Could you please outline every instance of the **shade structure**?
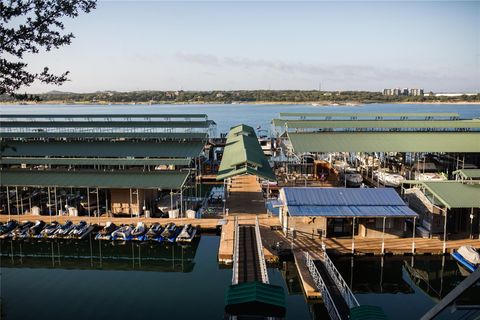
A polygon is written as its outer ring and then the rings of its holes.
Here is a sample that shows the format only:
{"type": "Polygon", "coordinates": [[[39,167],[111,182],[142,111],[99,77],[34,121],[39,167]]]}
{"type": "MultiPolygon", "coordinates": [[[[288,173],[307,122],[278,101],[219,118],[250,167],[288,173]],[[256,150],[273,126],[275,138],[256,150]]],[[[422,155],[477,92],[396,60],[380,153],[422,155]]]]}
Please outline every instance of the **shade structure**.
{"type": "Polygon", "coordinates": [[[395,190],[387,188],[368,189],[364,188],[357,189],[351,188],[282,188],[282,198],[290,216],[313,216],[336,217],[417,217],[418,215],[405,204],[395,190]]]}

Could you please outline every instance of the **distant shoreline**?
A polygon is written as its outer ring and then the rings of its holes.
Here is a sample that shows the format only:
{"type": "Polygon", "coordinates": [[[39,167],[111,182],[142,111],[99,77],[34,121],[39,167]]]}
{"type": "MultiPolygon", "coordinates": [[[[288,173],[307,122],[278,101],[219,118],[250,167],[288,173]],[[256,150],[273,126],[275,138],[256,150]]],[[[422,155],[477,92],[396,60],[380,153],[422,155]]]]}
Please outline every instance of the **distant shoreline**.
{"type": "Polygon", "coordinates": [[[309,105],[321,107],[324,106],[336,107],[353,106],[351,107],[369,104],[398,104],[402,105],[423,104],[430,104],[471,105],[479,105],[480,102],[465,101],[445,102],[440,101],[406,102],[365,102],[357,101],[343,102],[327,101],[315,102],[305,101],[301,102],[295,101],[279,101],[281,102],[265,101],[237,102],[230,103],[214,101],[210,102],[160,102],[156,103],[142,102],[117,102],[95,101],[97,102],[85,101],[67,102],[63,101],[53,100],[52,101],[32,102],[0,102],[0,106],[16,106],[26,105],[30,106],[37,105],[41,106],[44,105],[106,105],[104,106],[113,105],[174,105],[205,105],[209,104],[228,105],[309,105]]]}

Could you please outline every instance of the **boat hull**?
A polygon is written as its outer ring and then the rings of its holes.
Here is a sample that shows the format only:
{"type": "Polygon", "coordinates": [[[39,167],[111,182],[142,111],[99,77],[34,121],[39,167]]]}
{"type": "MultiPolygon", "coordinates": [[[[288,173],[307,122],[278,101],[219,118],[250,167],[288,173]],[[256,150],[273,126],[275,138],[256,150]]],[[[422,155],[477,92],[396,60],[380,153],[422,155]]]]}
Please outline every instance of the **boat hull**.
{"type": "Polygon", "coordinates": [[[468,271],[470,272],[474,272],[478,267],[478,266],[471,263],[465,259],[462,255],[457,252],[453,252],[451,255],[457,262],[458,263],[468,271]]]}

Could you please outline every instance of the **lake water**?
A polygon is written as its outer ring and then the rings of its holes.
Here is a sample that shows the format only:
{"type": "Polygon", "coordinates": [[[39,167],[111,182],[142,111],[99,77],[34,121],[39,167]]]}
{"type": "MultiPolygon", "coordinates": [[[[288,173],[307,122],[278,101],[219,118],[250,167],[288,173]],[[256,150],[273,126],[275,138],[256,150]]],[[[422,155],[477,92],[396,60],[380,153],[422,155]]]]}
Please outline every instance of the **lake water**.
{"type": "MultiPolygon", "coordinates": [[[[114,318],[203,319],[222,319],[226,289],[231,282],[231,270],[217,265],[218,237],[203,235],[200,241],[192,247],[139,245],[135,244],[115,245],[88,240],[80,243],[52,242],[37,243],[1,241],[1,319],[110,319],[114,318]]],[[[336,257],[334,261],[361,304],[370,304],[382,307],[391,320],[399,319],[417,319],[464,279],[455,262],[448,257],[424,257],[385,257],[358,257],[352,260],[348,257],[336,257]],[[412,270],[429,275],[428,282],[411,276],[412,270]]],[[[282,112],[333,112],[338,113],[371,112],[458,112],[462,118],[480,117],[480,105],[422,105],[378,104],[355,106],[320,107],[308,105],[112,105],[108,106],[92,105],[83,106],[69,105],[0,106],[2,114],[15,113],[33,114],[50,113],[61,114],[118,113],[205,113],[217,123],[217,133],[228,132],[229,127],[242,123],[255,127],[270,128],[270,121],[282,112]]],[[[268,269],[271,283],[283,286],[287,295],[287,319],[329,319],[320,303],[307,303],[302,294],[293,262],[283,262],[280,266],[268,269]]],[[[441,319],[472,319],[479,316],[478,312],[452,314],[447,309],[441,319]]],[[[477,289],[473,293],[469,292],[464,300],[473,304],[480,304],[480,294],[477,289]]]]}
{"type": "Polygon", "coordinates": [[[4,114],[12,113],[37,114],[53,113],[57,114],[122,113],[178,113],[182,114],[201,113],[207,114],[209,118],[217,123],[217,133],[227,133],[230,127],[243,123],[255,128],[260,127],[267,130],[271,127],[271,120],[279,117],[279,112],[319,112],[342,113],[381,112],[385,113],[392,112],[396,113],[401,112],[409,113],[414,112],[458,112],[462,118],[469,118],[480,117],[480,104],[371,104],[355,106],[323,106],[301,105],[280,105],[224,104],[196,105],[189,105],[32,105],[8,105],[0,106],[0,111],[4,114]]]}

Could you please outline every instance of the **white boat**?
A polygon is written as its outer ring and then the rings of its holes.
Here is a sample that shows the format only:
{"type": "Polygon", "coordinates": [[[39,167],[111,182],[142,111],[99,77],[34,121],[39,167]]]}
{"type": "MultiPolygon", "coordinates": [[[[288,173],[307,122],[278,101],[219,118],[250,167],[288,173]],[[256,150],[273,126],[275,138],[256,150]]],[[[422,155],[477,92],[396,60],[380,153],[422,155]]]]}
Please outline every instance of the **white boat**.
{"type": "Polygon", "coordinates": [[[258,140],[262,150],[265,155],[269,157],[273,156],[274,144],[273,139],[269,137],[266,135],[267,131],[265,130],[258,130],[259,135],[258,140]]]}
{"type": "Polygon", "coordinates": [[[470,272],[475,271],[479,267],[480,263],[480,254],[474,247],[467,245],[462,246],[451,254],[454,259],[463,267],[470,272]]]}
{"type": "Polygon", "coordinates": [[[446,175],[435,173],[419,173],[417,174],[416,175],[415,180],[424,181],[444,181],[449,179],[445,176],[446,175]]]}
{"type": "Polygon", "coordinates": [[[362,175],[352,168],[347,168],[343,174],[341,179],[345,179],[346,183],[347,186],[352,187],[359,187],[363,184],[363,179],[362,175]]]}
{"type": "Polygon", "coordinates": [[[185,225],[180,233],[177,237],[176,241],[181,243],[182,242],[191,242],[195,236],[197,232],[197,228],[192,226],[191,224],[186,224],[188,225],[185,225]]]}
{"type": "Polygon", "coordinates": [[[138,222],[136,226],[132,231],[131,233],[132,237],[136,238],[140,237],[144,235],[146,231],[145,224],[142,222],[138,222]]]}
{"type": "Polygon", "coordinates": [[[389,173],[381,171],[377,171],[377,178],[384,186],[391,187],[399,187],[405,178],[402,175],[398,174],[389,173]]]}
{"type": "Polygon", "coordinates": [[[112,233],[111,235],[111,239],[114,240],[129,240],[133,229],[131,225],[123,225],[112,233]]]}

